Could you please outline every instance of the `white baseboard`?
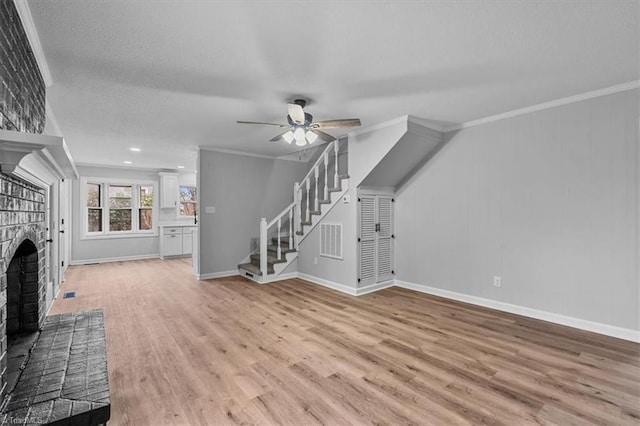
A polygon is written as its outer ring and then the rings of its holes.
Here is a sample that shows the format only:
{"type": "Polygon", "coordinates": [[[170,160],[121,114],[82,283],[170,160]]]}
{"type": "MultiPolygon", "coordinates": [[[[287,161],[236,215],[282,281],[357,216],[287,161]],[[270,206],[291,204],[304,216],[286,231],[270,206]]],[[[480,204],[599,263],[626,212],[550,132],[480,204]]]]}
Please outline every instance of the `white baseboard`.
{"type": "Polygon", "coordinates": [[[297,277],[316,284],[329,288],[336,290],[349,295],[356,296],[358,291],[355,288],[347,286],[331,281],[321,278],[298,272],[297,277]]]}
{"type": "Polygon", "coordinates": [[[539,310],[469,295],[436,288],[418,284],[395,280],[395,286],[433,295],[455,300],[527,317],[537,319],[605,335],[635,342],[640,342],[640,331],[618,327],[539,310]]]}
{"type": "Polygon", "coordinates": [[[128,256],[116,257],[105,258],[89,259],[79,259],[70,261],[70,265],[82,265],[98,263],[105,263],[123,261],[141,260],[150,259],[154,259],[159,258],[159,254],[155,253],[157,254],[143,255],[128,256]]]}
{"type": "Polygon", "coordinates": [[[276,277],[275,279],[262,282],[260,283],[263,284],[271,283],[288,279],[297,278],[298,274],[295,270],[294,272],[290,272],[285,274],[281,274],[276,277]]]}
{"type": "Polygon", "coordinates": [[[239,274],[239,273],[237,269],[235,270],[223,271],[219,272],[203,274],[197,274],[196,277],[199,280],[204,280],[216,278],[220,278],[234,276],[239,274]]]}
{"type": "Polygon", "coordinates": [[[394,286],[395,282],[394,280],[391,280],[380,283],[377,283],[369,285],[365,287],[355,289],[355,295],[359,296],[378,291],[387,288],[394,286]]]}

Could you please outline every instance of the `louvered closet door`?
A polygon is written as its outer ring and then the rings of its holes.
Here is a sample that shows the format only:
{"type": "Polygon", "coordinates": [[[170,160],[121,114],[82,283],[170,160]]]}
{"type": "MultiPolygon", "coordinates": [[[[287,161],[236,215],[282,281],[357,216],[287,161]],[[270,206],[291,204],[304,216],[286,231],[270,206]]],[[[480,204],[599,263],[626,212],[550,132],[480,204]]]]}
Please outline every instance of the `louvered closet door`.
{"type": "Polygon", "coordinates": [[[393,202],[390,196],[361,195],[359,205],[360,214],[359,219],[359,288],[372,284],[389,280],[393,278],[394,261],[393,256],[393,202]]]}
{"type": "Polygon", "coordinates": [[[359,286],[376,283],[376,219],[376,200],[374,196],[361,196],[359,204],[360,213],[359,216],[359,236],[360,240],[359,245],[359,286]]]}
{"type": "Polygon", "coordinates": [[[377,222],[379,225],[377,235],[377,273],[376,282],[380,282],[389,280],[393,278],[392,269],[393,271],[393,242],[392,238],[393,228],[393,223],[392,198],[385,196],[377,196],[377,222]]]}

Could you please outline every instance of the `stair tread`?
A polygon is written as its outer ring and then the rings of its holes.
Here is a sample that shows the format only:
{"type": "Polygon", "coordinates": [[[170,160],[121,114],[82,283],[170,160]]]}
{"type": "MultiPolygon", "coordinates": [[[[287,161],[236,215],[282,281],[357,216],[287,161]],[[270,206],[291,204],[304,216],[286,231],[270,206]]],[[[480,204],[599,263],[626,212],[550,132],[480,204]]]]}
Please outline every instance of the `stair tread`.
{"type": "MultiPolygon", "coordinates": [[[[279,259],[275,256],[271,256],[267,255],[267,264],[286,263],[286,260],[287,261],[285,257],[283,257],[279,259]]],[[[255,260],[260,261],[260,254],[253,254],[249,257],[252,261],[255,260]]]]}
{"type": "MultiPolygon", "coordinates": [[[[281,244],[286,245],[288,245],[289,241],[289,237],[288,236],[285,238],[281,238],[281,244]]],[[[271,241],[272,241],[273,245],[277,245],[278,240],[277,237],[273,237],[271,241]]]]}
{"type": "Polygon", "coordinates": [[[321,213],[321,211],[319,210],[313,210],[309,211],[310,214],[315,215],[320,215],[321,213]]]}
{"type": "MultiPolygon", "coordinates": [[[[283,254],[295,252],[297,251],[295,249],[291,249],[287,247],[281,247],[281,253],[283,254]]],[[[269,245],[271,246],[267,246],[267,251],[270,252],[276,253],[277,251],[277,246],[273,245],[269,245]]]]}
{"type": "Polygon", "coordinates": [[[341,192],[342,190],[342,188],[338,187],[334,187],[336,188],[330,188],[329,187],[328,192],[341,192]]]}
{"type": "Polygon", "coordinates": [[[341,179],[349,179],[350,176],[348,174],[345,174],[337,176],[341,179]]]}
{"type": "Polygon", "coordinates": [[[331,204],[331,200],[319,200],[318,203],[321,204],[331,204]]]}
{"type": "Polygon", "coordinates": [[[313,224],[312,223],[311,221],[303,221],[305,222],[301,222],[301,225],[305,226],[309,226],[313,224]]]}
{"type": "MultiPolygon", "coordinates": [[[[243,264],[239,264],[237,269],[242,269],[252,274],[262,276],[262,272],[260,271],[260,267],[257,266],[251,263],[247,263],[243,264]]],[[[268,268],[267,273],[269,274],[273,274],[274,272],[273,268],[268,268]]]]}

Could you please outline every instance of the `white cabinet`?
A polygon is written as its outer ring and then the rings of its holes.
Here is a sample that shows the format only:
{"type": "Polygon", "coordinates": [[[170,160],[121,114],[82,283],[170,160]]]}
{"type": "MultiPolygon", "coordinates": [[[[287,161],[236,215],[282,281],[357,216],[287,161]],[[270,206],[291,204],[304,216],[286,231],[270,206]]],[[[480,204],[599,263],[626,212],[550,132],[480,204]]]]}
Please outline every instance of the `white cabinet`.
{"type": "Polygon", "coordinates": [[[188,255],[192,254],[193,240],[193,230],[196,228],[188,227],[190,228],[185,227],[184,229],[183,227],[182,244],[182,254],[184,255],[188,255]]]}
{"type": "Polygon", "coordinates": [[[162,240],[163,245],[162,250],[162,257],[169,256],[177,256],[182,255],[182,234],[165,235],[162,240]]]}
{"type": "Polygon", "coordinates": [[[198,228],[191,226],[160,226],[160,254],[161,258],[176,256],[188,256],[192,254],[193,240],[193,231],[198,228]]]}
{"type": "Polygon", "coordinates": [[[178,198],[179,194],[178,187],[178,174],[174,173],[160,173],[160,208],[176,208],[178,205],[178,198]]]}

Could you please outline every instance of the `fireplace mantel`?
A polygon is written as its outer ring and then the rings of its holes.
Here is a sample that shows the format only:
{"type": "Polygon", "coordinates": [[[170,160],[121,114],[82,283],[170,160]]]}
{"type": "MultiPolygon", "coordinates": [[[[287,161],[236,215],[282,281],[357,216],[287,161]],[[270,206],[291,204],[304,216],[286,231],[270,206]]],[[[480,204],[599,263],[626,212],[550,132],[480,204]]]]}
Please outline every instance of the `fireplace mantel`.
{"type": "Polygon", "coordinates": [[[33,170],[35,164],[45,165],[58,179],[73,179],[78,177],[78,173],[65,141],[62,137],[4,130],[0,130],[0,169],[3,173],[32,182],[40,180],[33,170]]]}

